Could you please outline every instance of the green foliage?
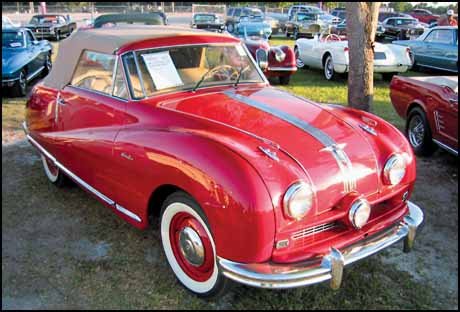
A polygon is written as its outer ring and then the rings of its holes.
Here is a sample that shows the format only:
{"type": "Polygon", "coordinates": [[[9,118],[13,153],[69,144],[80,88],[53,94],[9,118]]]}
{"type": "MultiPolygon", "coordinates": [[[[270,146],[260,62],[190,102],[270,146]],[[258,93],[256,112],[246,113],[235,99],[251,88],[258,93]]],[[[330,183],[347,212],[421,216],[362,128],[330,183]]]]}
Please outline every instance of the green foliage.
{"type": "Polygon", "coordinates": [[[409,2],[390,2],[388,6],[394,9],[394,11],[399,12],[409,12],[413,7],[411,3],[409,2]]]}

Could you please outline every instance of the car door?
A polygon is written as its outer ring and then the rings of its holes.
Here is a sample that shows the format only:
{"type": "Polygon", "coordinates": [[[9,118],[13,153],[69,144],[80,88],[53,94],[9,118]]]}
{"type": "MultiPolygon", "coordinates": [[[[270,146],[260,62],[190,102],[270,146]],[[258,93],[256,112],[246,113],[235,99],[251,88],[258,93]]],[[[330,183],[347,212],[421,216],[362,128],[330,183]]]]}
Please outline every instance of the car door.
{"type": "Polygon", "coordinates": [[[433,67],[443,69],[451,70],[455,70],[457,66],[457,60],[458,52],[454,43],[453,29],[433,29],[427,36],[424,40],[425,44],[423,56],[422,60],[422,64],[433,67]]]}
{"type": "Polygon", "coordinates": [[[118,78],[115,75],[118,65],[117,56],[86,50],[81,55],[70,84],[64,87],[58,94],[56,115],[58,132],[55,137],[57,148],[58,157],[67,168],[87,183],[106,196],[112,198],[114,190],[113,188],[114,182],[112,178],[113,166],[113,146],[116,136],[124,124],[127,98],[126,91],[124,96],[116,96],[113,80],[118,78]]]}
{"type": "Polygon", "coordinates": [[[34,44],[34,38],[29,30],[24,30],[24,34],[25,38],[28,64],[27,69],[27,79],[30,80],[34,78],[39,72],[41,69],[40,67],[45,63],[40,61],[39,52],[39,46],[34,44]]]}

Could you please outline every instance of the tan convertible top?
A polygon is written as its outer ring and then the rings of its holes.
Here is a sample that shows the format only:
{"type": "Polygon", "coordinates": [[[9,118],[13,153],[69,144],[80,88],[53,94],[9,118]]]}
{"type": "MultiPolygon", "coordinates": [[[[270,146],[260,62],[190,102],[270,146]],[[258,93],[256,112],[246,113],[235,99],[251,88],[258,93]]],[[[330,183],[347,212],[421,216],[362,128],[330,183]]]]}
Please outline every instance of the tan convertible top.
{"type": "Polygon", "coordinates": [[[447,86],[451,88],[454,92],[458,93],[458,76],[422,76],[420,77],[409,77],[412,79],[430,83],[435,84],[441,86],[447,86]]]}
{"type": "Polygon", "coordinates": [[[208,32],[201,30],[195,30],[190,28],[158,25],[125,25],[106,28],[88,29],[78,30],[59,44],[59,51],[51,71],[43,81],[44,85],[56,89],[61,89],[70,82],[76,65],[83,50],[90,50],[109,54],[113,54],[117,49],[129,43],[150,39],[165,37],[174,37],[187,35],[202,35],[222,37],[229,37],[229,36],[212,32],[208,32]]]}

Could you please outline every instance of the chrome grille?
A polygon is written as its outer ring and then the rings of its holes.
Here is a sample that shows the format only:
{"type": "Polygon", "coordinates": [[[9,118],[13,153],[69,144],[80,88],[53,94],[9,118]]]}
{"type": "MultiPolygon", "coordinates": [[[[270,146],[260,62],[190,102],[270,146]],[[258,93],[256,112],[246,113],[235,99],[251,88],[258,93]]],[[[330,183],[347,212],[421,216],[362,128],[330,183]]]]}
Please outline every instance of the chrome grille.
{"type": "Polygon", "coordinates": [[[331,223],[327,223],[308,228],[298,231],[293,233],[291,237],[294,240],[296,240],[304,238],[314,234],[329,230],[333,228],[337,227],[337,222],[329,222],[331,223]]]}

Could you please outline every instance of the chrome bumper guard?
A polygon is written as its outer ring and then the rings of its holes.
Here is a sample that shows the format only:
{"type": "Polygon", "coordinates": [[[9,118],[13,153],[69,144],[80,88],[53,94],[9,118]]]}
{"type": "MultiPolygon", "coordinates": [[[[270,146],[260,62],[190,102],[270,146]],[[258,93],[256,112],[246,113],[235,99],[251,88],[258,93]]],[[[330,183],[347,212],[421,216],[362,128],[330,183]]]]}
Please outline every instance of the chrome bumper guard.
{"type": "Polygon", "coordinates": [[[339,289],[342,279],[343,267],[361,259],[365,258],[399,241],[404,238],[404,252],[409,252],[413,246],[414,241],[417,228],[423,221],[423,212],[418,206],[410,202],[407,202],[409,212],[400,223],[384,230],[372,236],[339,250],[332,247],[330,253],[323,257],[292,264],[260,263],[247,264],[234,262],[218,257],[218,264],[224,275],[228,278],[243,284],[256,287],[277,289],[290,288],[310,285],[329,280],[332,289],[339,289]]]}

